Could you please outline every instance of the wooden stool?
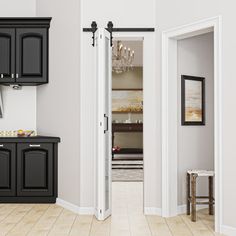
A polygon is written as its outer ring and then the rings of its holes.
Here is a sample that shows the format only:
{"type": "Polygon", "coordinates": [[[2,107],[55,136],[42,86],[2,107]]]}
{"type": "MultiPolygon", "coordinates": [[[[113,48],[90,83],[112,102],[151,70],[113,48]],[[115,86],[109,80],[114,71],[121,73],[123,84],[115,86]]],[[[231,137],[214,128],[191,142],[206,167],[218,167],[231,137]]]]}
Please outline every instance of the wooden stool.
{"type": "Polygon", "coordinates": [[[191,220],[194,222],[196,222],[196,205],[199,204],[205,204],[209,205],[209,214],[212,215],[214,214],[214,210],[213,206],[214,204],[213,191],[213,183],[214,171],[200,170],[188,170],[187,173],[187,215],[190,215],[190,203],[191,205],[191,220]],[[197,177],[208,177],[209,181],[209,196],[196,196],[196,181],[197,177]],[[201,201],[199,202],[195,201],[198,199],[208,199],[208,201],[202,202],[201,201]],[[191,192],[190,190],[191,187],[191,192]]]}

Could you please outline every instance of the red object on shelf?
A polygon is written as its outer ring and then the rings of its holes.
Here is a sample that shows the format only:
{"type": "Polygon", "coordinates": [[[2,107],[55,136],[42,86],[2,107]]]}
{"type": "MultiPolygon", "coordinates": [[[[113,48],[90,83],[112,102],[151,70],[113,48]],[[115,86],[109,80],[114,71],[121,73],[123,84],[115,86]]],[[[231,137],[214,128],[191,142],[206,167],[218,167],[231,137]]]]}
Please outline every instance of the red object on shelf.
{"type": "Polygon", "coordinates": [[[112,148],[113,152],[120,151],[121,148],[119,146],[115,146],[112,148]]]}

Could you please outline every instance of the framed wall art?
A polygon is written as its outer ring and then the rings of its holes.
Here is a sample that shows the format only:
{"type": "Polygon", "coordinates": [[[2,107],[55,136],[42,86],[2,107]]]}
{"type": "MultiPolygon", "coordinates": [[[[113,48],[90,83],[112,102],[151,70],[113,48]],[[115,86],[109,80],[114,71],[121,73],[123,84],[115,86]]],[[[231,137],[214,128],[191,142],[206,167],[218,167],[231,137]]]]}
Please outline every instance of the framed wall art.
{"type": "Polygon", "coordinates": [[[142,113],[143,111],[143,90],[139,89],[113,89],[112,92],[112,112],[115,113],[142,113]]]}
{"type": "Polygon", "coordinates": [[[182,75],[181,78],[181,121],[182,125],[205,125],[205,78],[201,77],[182,75]]]}

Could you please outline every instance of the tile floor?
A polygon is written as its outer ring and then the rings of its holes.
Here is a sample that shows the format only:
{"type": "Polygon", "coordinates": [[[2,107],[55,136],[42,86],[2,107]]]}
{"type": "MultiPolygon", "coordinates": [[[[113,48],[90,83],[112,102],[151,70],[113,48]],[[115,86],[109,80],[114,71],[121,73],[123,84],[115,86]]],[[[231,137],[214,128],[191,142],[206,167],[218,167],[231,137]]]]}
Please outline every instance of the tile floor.
{"type": "Polygon", "coordinates": [[[213,217],[208,215],[206,210],[202,210],[197,213],[198,218],[196,223],[191,222],[188,216],[182,215],[166,219],[158,216],[144,216],[142,212],[142,196],[143,186],[141,182],[126,182],[122,183],[118,182],[113,182],[113,216],[103,222],[98,221],[92,216],[86,215],[78,215],[59,206],[51,204],[0,204],[0,236],[21,236],[25,235],[36,236],[53,236],[64,236],[68,235],[75,236],[158,236],[183,236],[194,235],[205,236],[216,235],[213,231],[213,217]]]}

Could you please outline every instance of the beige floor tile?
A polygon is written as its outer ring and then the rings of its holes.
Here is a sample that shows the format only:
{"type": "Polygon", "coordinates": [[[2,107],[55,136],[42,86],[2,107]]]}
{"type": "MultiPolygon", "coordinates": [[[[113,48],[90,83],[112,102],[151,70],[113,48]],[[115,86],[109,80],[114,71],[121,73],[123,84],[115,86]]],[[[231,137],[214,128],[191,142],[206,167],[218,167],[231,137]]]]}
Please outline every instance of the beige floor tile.
{"type": "Polygon", "coordinates": [[[49,233],[48,235],[50,236],[57,235],[69,235],[70,232],[73,224],[75,220],[76,216],[76,214],[72,212],[65,209],[64,209],[60,215],[57,219],[53,227],[49,233]]]}
{"type": "Polygon", "coordinates": [[[147,216],[147,219],[152,235],[157,236],[170,236],[172,235],[170,230],[167,224],[166,223],[164,218],[157,216],[147,216]]]}
{"type": "Polygon", "coordinates": [[[30,205],[22,204],[23,205],[18,205],[5,219],[1,221],[0,226],[0,235],[5,235],[14,228],[14,227],[27,213],[33,206],[34,205],[30,205]]]}
{"type": "Polygon", "coordinates": [[[117,230],[111,229],[110,234],[110,236],[131,236],[130,230],[119,229],[117,230]]]}
{"type": "Polygon", "coordinates": [[[30,232],[29,231],[29,235],[41,235],[39,236],[47,235],[53,227],[54,224],[59,216],[63,210],[63,208],[59,206],[55,205],[50,205],[50,206],[45,213],[40,219],[34,226],[30,232]]]}
{"type": "Polygon", "coordinates": [[[6,218],[16,207],[17,209],[18,204],[3,204],[1,205],[0,206],[1,206],[0,213],[0,222],[6,218]]]}
{"type": "Polygon", "coordinates": [[[166,218],[166,221],[169,228],[172,234],[172,235],[177,236],[189,236],[193,235],[189,228],[184,222],[180,216],[178,216],[174,217],[166,218]]]}
{"type": "Polygon", "coordinates": [[[93,219],[90,232],[90,236],[109,236],[110,232],[110,226],[111,218],[109,218],[104,221],[98,221],[94,216],[93,219]]]}
{"type": "Polygon", "coordinates": [[[81,216],[77,216],[72,227],[70,232],[70,236],[79,236],[77,235],[85,236],[89,236],[90,230],[91,230],[91,226],[93,218],[93,216],[89,216],[79,215],[81,216]]]}
{"type": "Polygon", "coordinates": [[[43,205],[37,204],[39,205],[35,205],[23,218],[19,223],[15,225],[15,227],[6,235],[11,236],[26,235],[33,227],[49,207],[49,205],[43,205]]]}
{"type": "Polygon", "coordinates": [[[185,215],[181,215],[181,217],[185,223],[189,228],[193,234],[194,235],[208,236],[212,236],[213,234],[206,225],[204,225],[202,221],[198,218],[199,219],[195,222],[192,222],[190,216],[185,215]]]}
{"type": "Polygon", "coordinates": [[[221,236],[214,233],[214,216],[209,216],[207,209],[201,210],[197,212],[197,222],[191,222],[190,216],[182,215],[166,219],[158,216],[143,216],[143,183],[121,183],[115,182],[113,186],[112,216],[105,221],[99,221],[93,216],[78,215],[63,208],[55,204],[0,204],[0,236],[58,236],[64,236],[68,235],[73,236],[151,236],[187,236],[191,235],[198,236],[221,236]]]}

